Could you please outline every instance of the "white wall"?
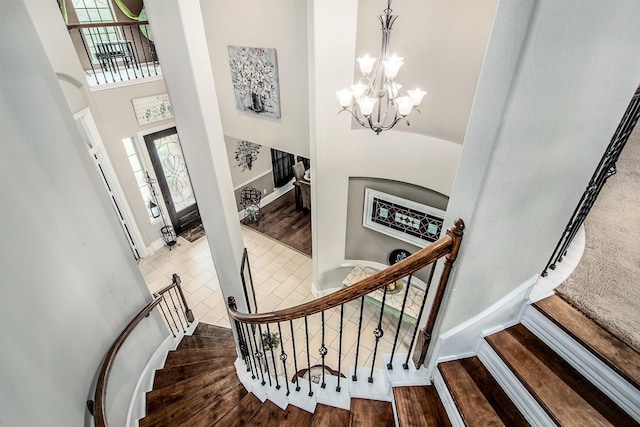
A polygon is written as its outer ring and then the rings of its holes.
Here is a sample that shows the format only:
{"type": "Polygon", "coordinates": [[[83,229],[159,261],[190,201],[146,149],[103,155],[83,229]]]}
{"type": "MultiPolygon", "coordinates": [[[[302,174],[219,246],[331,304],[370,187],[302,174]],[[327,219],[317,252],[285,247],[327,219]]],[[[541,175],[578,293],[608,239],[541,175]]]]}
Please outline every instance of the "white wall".
{"type": "Polygon", "coordinates": [[[226,135],[250,141],[309,158],[307,54],[306,25],[306,3],[299,0],[281,0],[266,2],[239,0],[231,2],[223,0],[200,0],[213,73],[216,84],[218,101],[222,123],[226,135]],[[227,46],[275,48],[277,53],[281,110],[281,119],[272,119],[237,110],[235,106],[228,56],[227,46]]]}
{"type": "MultiPolygon", "coordinates": [[[[151,298],[99,181],[52,67],[24,2],[17,0],[2,1],[0,16],[0,52],[11,61],[0,61],[0,114],[3,154],[0,158],[0,231],[4,241],[0,263],[0,321],[4,327],[0,339],[0,424],[15,426],[86,426],[87,411],[85,406],[102,359],[112,342],[128,322],[151,298]]],[[[149,341],[128,350],[124,378],[117,375],[112,388],[124,397],[131,392],[130,380],[159,343],[159,323],[146,318],[149,341]]]]}
{"type": "Polygon", "coordinates": [[[350,130],[351,122],[346,113],[336,117],[339,107],[334,92],[353,80],[356,51],[356,25],[358,14],[358,0],[324,0],[310,3],[310,31],[311,111],[311,154],[314,182],[312,186],[312,214],[314,266],[314,282],[318,290],[336,287],[336,278],[330,273],[344,260],[345,248],[348,187],[349,176],[382,178],[415,184],[445,195],[450,194],[461,149],[460,144],[436,138],[411,133],[391,131],[376,135],[369,130],[350,130]]]}
{"type": "Polygon", "coordinates": [[[640,12],[640,3],[631,0],[616,2],[615,6],[601,1],[531,1],[500,3],[468,129],[458,173],[447,211],[447,223],[458,217],[465,219],[467,229],[451,284],[452,290],[441,329],[449,329],[483,310],[542,270],[588,182],[640,80],[640,27],[636,22],[640,12]]]}

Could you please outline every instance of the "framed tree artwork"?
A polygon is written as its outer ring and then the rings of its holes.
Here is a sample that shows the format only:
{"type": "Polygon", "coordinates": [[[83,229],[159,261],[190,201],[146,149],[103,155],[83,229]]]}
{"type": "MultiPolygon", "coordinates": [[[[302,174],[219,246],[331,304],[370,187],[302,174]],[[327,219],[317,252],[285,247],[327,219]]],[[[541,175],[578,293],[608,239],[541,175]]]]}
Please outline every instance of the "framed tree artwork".
{"type": "Polygon", "coordinates": [[[276,51],[272,48],[260,48],[228,46],[230,68],[236,107],[239,111],[245,111],[272,118],[280,118],[279,84],[276,51]]]}

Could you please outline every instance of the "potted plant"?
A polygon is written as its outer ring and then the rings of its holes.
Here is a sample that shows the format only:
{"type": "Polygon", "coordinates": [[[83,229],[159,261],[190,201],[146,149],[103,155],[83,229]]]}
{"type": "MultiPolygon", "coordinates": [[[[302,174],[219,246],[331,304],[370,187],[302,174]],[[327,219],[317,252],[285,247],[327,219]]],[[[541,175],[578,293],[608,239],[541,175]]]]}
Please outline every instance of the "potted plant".
{"type": "MultiPolygon", "coordinates": [[[[270,333],[267,331],[262,332],[262,343],[264,350],[264,357],[268,366],[269,371],[271,375],[275,377],[280,370],[278,365],[279,355],[276,350],[280,344],[280,338],[278,333],[270,333]],[[273,349],[273,358],[275,358],[276,366],[274,366],[274,362],[272,358],[271,352],[273,349]]],[[[265,364],[265,371],[267,368],[265,364]]]]}

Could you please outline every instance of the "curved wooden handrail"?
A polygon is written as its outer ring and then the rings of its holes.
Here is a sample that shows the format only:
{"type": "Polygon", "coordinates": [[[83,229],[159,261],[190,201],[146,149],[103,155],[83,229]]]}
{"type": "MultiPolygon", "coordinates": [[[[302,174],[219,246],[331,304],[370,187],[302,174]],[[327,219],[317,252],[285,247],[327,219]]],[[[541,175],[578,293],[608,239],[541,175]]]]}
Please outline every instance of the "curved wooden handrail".
{"type": "MultiPolygon", "coordinates": [[[[106,392],[109,376],[117,354],[128,337],[140,322],[151,313],[154,308],[164,300],[163,293],[174,287],[178,288],[181,295],[180,278],[175,273],[171,284],[154,294],[154,299],[143,308],[131,321],[124,329],[113,343],[106,355],[99,374],[94,395],[94,405],[93,409],[94,421],[96,427],[108,427],[106,416],[106,392]]],[[[185,306],[185,311],[190,314],[191,311],[184,300],[185,306]]],[[[192,323],[193,319],[191,314],[191,320],[187,319],[192,323]]]]}
{"type": "Polygon", "coordinates": [[[238,312],[234,298],[229,296],[229,306],[231,318],[241,322],[252,324],[261,324],[282,322],[296,319],[315,314],[341,305],[364,296],[388,284],[414,273],[442,257],[453,252],[457,252],[458,244],[455,244],[461,236],[464,224],[461,220],[457,220],[454,227],[448,229],[446,235],[412,255],[397,263],[362,280],[357,283],[328,295],[297,306],[268,313],[247,314],[238,312]]]}

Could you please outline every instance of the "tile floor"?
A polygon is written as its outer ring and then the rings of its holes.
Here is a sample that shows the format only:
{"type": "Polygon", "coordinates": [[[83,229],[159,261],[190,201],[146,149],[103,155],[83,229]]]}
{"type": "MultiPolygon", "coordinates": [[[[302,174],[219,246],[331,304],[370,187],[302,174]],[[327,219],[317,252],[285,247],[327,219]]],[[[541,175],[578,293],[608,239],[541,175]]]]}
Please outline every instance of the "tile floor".
{"type": "MultiPolygon", "coordinates": [[[[226,327],[230,327],[224,300],[206,238],[191,243],[179,237],[177,246],[170,252],[166,247],[159,250],[153,255],[140,261],[139,266],[152,293],[169,284],[173,273],[177,273],[181,277],[183,290],[188,303],[197,319],[204,322],[226,327]]],[[[263,312],[291,307],[314,299],[311,289],[312,279],[312,259],[244,226],[242,230],[245,245],[248,251],[259,311],[263,312]]],[[[322,319],[320,314],[308,316],[306,329],[304,319],[298,319],[289,324],[281,324],[283,344],[276,352],[283,350],[290,356],[292,352],[291,327],[295,330],[297,364],[299,370],[307,366],[305,335],[309,337],[310,366],[321,363],[318,350],[322,344],[322,319]]],[[[343,325],[342,372],[346,374],[349,365],[354,365],[361,305],[361,300],[344,305],[343,325]]],[[[373,332],[378,324],[380,308],[365,302],[362,306],[362,332],[360,338],[359,366],[370,366],[375,342],[373,332]]],[[[340,307],[325,312],[325,345],[329,351],[326,357],[326,364],[337,370],[337,357],[340,340],[340,307]]],[[[375,367],[382,367],[381,354],[391,352],[398,319],[385,313],[382,320],[382,329],[386,333],[381,337],[375,367]]],[[[397,347],[397,353],[406,353],[414,330],[413,325],[402,321],[397,347]]],[[[288,357],[287,362],[287,373],[290,378],[295,370],[293,357],[288,357]]],[[[278,325],[271,325],[271,332],[277,332],[278,325]]]]}

